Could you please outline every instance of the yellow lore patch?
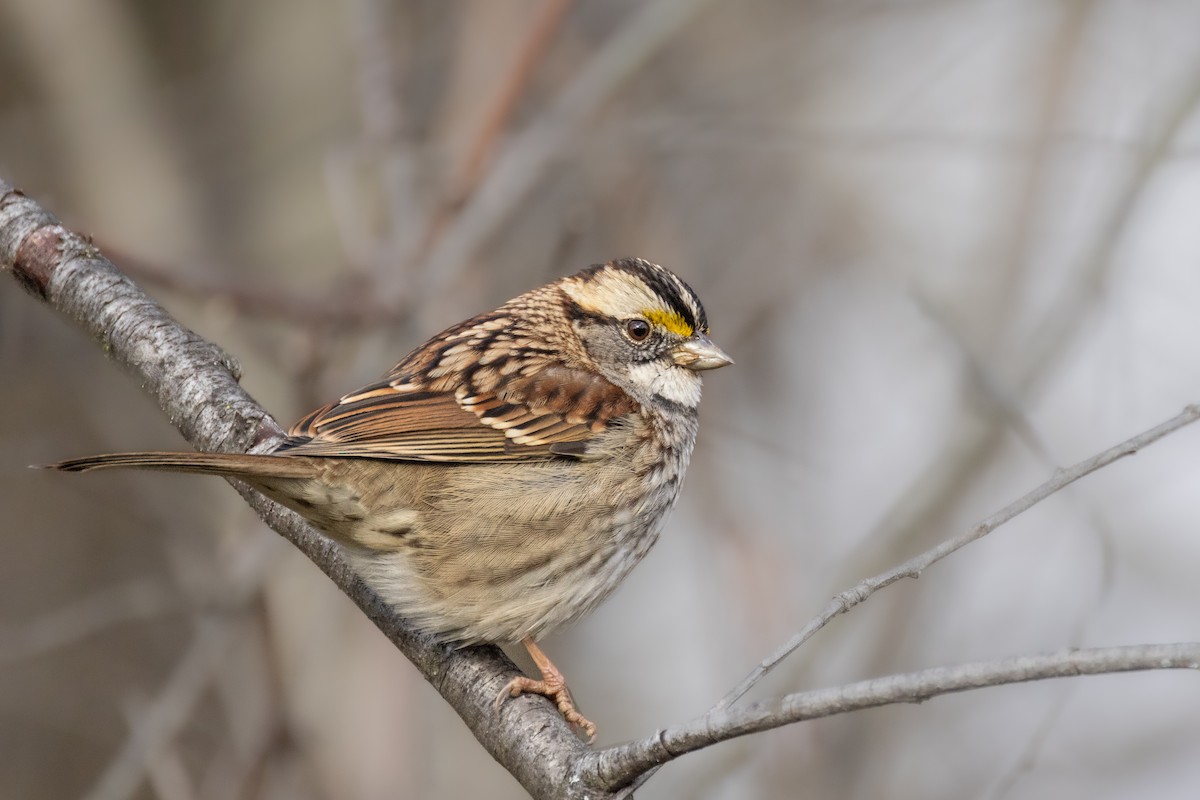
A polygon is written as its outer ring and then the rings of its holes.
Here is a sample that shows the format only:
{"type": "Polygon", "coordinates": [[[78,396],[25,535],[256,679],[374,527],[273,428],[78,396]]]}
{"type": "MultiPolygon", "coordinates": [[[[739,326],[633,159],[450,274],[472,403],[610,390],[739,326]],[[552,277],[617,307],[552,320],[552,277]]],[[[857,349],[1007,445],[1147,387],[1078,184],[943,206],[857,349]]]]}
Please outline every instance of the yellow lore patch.
{"type": "Polygon", "coordinates": [[[678,312],[659,309],[650,309],[642,312],[644,317],[652,323],[663,327],[675,334],[685,338],[692,336],[694,332],[692,328],[678,312]]]}

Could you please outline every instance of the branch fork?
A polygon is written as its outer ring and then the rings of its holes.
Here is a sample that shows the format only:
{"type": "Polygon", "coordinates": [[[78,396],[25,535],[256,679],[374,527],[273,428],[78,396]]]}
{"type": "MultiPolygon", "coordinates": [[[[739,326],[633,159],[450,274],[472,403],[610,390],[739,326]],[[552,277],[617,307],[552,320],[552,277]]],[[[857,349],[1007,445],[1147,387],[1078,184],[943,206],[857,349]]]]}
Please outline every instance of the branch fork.
{"type": "MultiPolygon", "coordinates": [[[[498,648],[446,649],[398,617],[355,575],[335,545],[294,514],[235,482],[235,487],[259,516],[322,569],[408,658],[462,718],[482,745],[536,798],[562,797],[601,800],[626,796],[661,765],[685,754],[731,738],[815,718],[894,703],[915,703],[947,693],[1048,678],[1151,669],[1200,669],[1200,643],[1158,644],[1077,650],[931,669],[794,694],[735,707],[735,703],[777,665],[833,620],[902,578],[919,578],[928,567],[985,535],[1066,486],[1200,419],[1200,405],[1193,404],[1171,419],[1071,467],[1057,470],[1049,480],[974,526],[907,561],[833,596],[824,609],[704,715],[629,743],[596,751],[586,748],[547,699],[525,695],[511,700],[496,714],[494,700],[518,671],[498,648]]],[[[132,370],[189,442],[203,450],[245,451],[265,447],[282,435],[281,427],[240,386],[238,365],[219,348],[179,325],[83,237],[76,235],[10,185],[0,179],[0,270],[9,272],[30,294],[76,320],[113,358],[132,370]]]]}

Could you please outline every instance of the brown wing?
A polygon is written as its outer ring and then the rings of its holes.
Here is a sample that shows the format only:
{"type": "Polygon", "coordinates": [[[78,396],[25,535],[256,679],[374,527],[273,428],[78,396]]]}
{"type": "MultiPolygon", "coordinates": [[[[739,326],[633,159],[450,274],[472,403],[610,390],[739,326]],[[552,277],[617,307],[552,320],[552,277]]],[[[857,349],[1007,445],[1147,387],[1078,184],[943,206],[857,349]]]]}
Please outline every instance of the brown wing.
{"type": "Polygon", "coordinates": [[[461,385],[454,390],[430,390],[403,377],[371,385],[309,415],[292,428],[289,442],[279,451],[294,455],[358,457],[399,460],[474,462],[543,459],[559,456],[585,456],[587,441],[602,431],[616,418],[637,408],[625,392],[603,378],[578,370],[555,366],[541,369],[535,375],[519,378],[486,392],[461,385]]]}
{"type": "Polygon", "coordinates": [[[565,315],[565,295],[552,285],[514,299],[497,310],[480,315],[446,330],[404,358],[384,379],[309,415],[294,426],[288,443],[282,449],[291,454],[457,462],[510,461],[587,455],[587,443],[615,420],[638,409],[636,402],[624,391],[597,373],[577,340],[556,333],[571,327],[565,315]]]}

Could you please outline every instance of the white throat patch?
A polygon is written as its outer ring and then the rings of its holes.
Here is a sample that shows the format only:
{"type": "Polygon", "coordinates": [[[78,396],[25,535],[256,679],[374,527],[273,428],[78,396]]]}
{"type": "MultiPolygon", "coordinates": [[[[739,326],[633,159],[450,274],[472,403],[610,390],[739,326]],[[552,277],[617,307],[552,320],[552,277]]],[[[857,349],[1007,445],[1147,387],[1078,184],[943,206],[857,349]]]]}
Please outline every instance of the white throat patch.
{"type": "Polygon", "coordinates": [[[662,361],[647,362],[629,366],[629,377],[638,386],[647,387],[651,393],[688,408],[698,408],[701,396],[701,378],[697,373],[662,361]]]}

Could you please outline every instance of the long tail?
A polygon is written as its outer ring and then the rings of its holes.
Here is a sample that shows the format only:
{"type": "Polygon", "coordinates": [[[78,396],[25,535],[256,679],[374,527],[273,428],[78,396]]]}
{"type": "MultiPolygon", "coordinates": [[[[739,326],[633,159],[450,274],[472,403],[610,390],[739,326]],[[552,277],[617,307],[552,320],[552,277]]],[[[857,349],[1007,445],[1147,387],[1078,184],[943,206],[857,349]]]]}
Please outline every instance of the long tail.
{"type": "Polygon", "coordinates": [[[288,456],[191,452],[131,452],[99,455],[68,460],[36,467],[71,472],[83,472],[101,469],[127,468],[216,475],[289,478],[304,478],[313,476],[313,465],[308,459],[288,456]]]}

